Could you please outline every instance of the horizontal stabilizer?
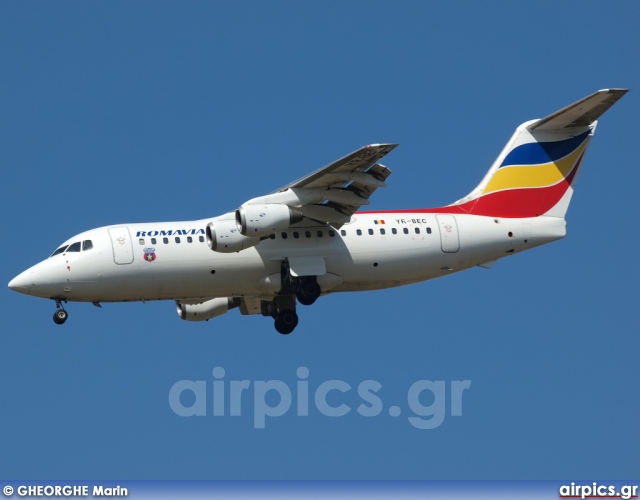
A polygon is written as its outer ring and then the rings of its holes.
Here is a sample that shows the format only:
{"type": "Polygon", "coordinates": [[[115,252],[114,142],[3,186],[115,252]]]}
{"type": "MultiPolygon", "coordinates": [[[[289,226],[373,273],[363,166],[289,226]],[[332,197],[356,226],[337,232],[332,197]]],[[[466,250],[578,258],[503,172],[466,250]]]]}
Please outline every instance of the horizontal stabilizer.
{"type": "Polygon", "coordinates": [[[589,126],[595,121],[624,95],[628,92],[628,89],[605,89],[594,93],[566,107],[539,120],[527,127],[531,131],[548,131],[583,126],[589,126]]]}

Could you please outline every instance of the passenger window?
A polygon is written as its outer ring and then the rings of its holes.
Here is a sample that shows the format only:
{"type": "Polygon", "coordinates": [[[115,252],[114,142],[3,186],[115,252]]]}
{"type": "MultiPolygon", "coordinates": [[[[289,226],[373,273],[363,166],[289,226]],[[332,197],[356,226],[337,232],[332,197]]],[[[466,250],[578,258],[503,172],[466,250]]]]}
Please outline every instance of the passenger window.
{"type": "Polygon", "coordinates": [[[274,234],[270,234],[269,237],[270,239],[274,240],[276,239],[276,235],[274,234]]]}
{"type": "Polygon", "coordinates": [[[296,239],[300,238],[299,237],[299,232],[294,231],[293,233],[293,237],[296,239]]]}
{"type": "Polygon", "coordinates": [[[155,245],[157,242],[156,238],[151,238],[151,244],[155,245]]]}
{"type": "Polygon", "coordinates": [[[187,242],[190,243],[192,243],[193,240],[191,236],[188,236],[187,238],[187,242]]]}
{"type": "Polygon", "coordinates": [[[395,234],[393,235],[397,234],[397,230],[396,228],[392,228],[392,234],[395,234]]]}
{"type": "Polygon", "coordinates": [[[311,238],[311,232],[309,231],[305,231],[305,237],[307,238],[311,238]]]}
{"type": "Polygon", "coordinates": [[[180,243],[181,241],[180,237],[175,237],[175,241],[176,243],[180,243]]]}
{"type": "Polygon", "coordinates": [[[341,230],[341,234],[342,236],[346,236],[347,232],[346,234],[346,230],[341,230]]]}
{"type": "Polygon", "coordinates": [[[356,233],[358,236],[362,235],[362,232],[359,228],[356,232],[356,233]]]}
{"type": "Polygon", "coordinates": [[[75,242],[67,248],[66,252],[80,252],[81,250],[81,242],[75,242]]]}
{"type": "Polygon", "coordinates": [[[427,234],[431,234],[432,232],[431,228],[429,227],[428,226],[426,230],[427,234]]]}
{"type": "Polygon", "coordinates": [[[59,254],[63,253],[67,248],[67,245],[64,245],[56,250],[50,257],[52,257],[59,254]]]}
{"type": "Polygon", "coordinates": [[[169,242],[168,238],[166,237],[163,238],[163,243],[166,244],[170,243],[169,242]]]}
{"type": "Polygon", "coordinates": [[[139,244],[142,245],[146,244],[145,243],[145,240],[142,238],[139,239],[139,244]]]}
{"type": "Polygon", "coordinates": [[[409,233],[408,228],[404,227],[406,228],[403,228],[403,232],[404,234],[408,234],[409,233]]]}
{"type": "Polygon", "coordinates": [[[418,234],[420,233],[420,228],[416,227],[415,229],[415,233],[418,234]]]}
{"type": "Polygon", "coordinates": [[[369,229],[368,231],[369,235],[373,235],[374,233],[373,229],[369,229]]]}
{"type": "Polygon", "coordinates": [[[380,229],[380,234],[383,235],[385,235],[385,229],[383,228],[380,229]]]}
{"type": "Polygon", "coordinates": [[[282,232],[281,235],[282,239],[287,239],[288,236],[286,232],[282,232]]]}
{"type": "Polygon", "coordinates": [[[328,235],[329,233],[329,237],[333,237],[335,236],[335,232],[333,230],[329,230],[328,235]]]}
{"type": "Polygon", "coordinates": [[[204,242],[205,241],[204,236],[199,236],[199,240],[200,242],[204,242]]]}
{"type": "Polygon", "coordinates": [[[319,230],[317,232],[317,236],[320,238],[324,237],[323,236],[323,232],[319,230]]]}
{"type": "Polygon", "coordinates": [[[85,251],[89,250],[93,248],[93,245],[91,240],[87,240],[83,241],[83,251],[85,251]]]}

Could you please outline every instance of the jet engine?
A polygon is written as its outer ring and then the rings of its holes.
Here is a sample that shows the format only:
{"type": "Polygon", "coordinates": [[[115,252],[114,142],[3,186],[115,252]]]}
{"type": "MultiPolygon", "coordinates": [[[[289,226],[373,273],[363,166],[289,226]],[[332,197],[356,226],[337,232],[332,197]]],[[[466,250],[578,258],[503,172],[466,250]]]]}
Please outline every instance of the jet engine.
{"type": "Polygon", "coordinates": [[[188,321],[206,321],[214,317],[220,316],[228,312],[228,310],[240,306],[240,299],[233,297],[223,297],[221,298],[214,298],[201,303],[191,304],[186,304],[176,301],[177,312],[181,319],[188,321]]]}
{"type": "Polygon", "coordinates": [[[206,238],[208,246],[214,251],[222,253],[227,253],[238,252],[242,250],[256,245],[260,242],[260,238],[256,237],[250,237],[242,235],[239,231],[234,220],[221,220],[223,221],[211,222],[206,227],[206,238]]]}
{"type": "Polygon", "coordinates": [[[263,237],[268,236],[276,231],[285,230],[295,223],[302,221],[303,217],[301,212],[282,204],[250,204],[241,206],[236,212],[236,221],[237,227],[242,235],[254,237],[263,237]]]}

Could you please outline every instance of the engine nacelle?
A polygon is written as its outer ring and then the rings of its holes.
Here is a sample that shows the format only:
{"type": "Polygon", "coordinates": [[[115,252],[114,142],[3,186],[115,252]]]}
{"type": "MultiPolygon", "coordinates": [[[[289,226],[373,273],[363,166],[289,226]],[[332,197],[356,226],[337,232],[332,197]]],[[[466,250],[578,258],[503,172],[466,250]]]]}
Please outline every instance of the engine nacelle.
{"type": "Polygon", "coordinates": [[[178,314],[183,320],[190,321],[205,321],[215,317],[220,316],[228,312],[228,310],[239,306],[240,302],[240,298],[228,297],[214,298],[204,302],[195,304],[183,304],[176,300],[176,306],[178,314]]]}
{"type": "Polygon", "coordinates": [[[303,217],[301,212],[282,204],[250,204],[241,206],[236,212],[236,221],[237,227],[242,235],[254,237],[261,237],[268,236],[277,231],[285,230],[295,223],[302,221],[303,217]]]}
{"type": "Polygon", "coordinates": [[[205,230],[207,243],[210,248],[214,251],[222,253],[228,253],[237,252],[256,245],[260,242],[260,238],[256,237],[250,237],[242,235],[239,231],[234,220],[224,220],[222,221],[212,222],[207,225],[205,230]]]}

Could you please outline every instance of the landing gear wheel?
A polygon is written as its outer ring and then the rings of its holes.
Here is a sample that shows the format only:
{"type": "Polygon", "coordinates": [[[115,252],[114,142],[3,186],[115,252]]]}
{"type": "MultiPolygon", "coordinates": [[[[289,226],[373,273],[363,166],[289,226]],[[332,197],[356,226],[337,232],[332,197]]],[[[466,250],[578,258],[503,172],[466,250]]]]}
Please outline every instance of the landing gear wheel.
{"type": "Polygon", "coordinates": [[[317,299],[320,295],[321,291],[320,287],[317,282],[313,281],[307,281],[300,284],[300,287],[296,295],[296,296],[301,305],[312,305],[317,299]]]}
{"type": "Polygon", "coordinates": [[[53,321],[57,324],[61,325],[61,324],[65,323],[68,317],[68,313],[63,309],[59,309],[57,310],[56,310],[53,316],[53,321]]]}
{"type": "Polygon", "coordinates": [[[294,310],[281,310],[278,314],[274,323],[275,328],[279,333],[284,334],[290,334],[294,330],[298,323],[298,317],[294,310]]]}

